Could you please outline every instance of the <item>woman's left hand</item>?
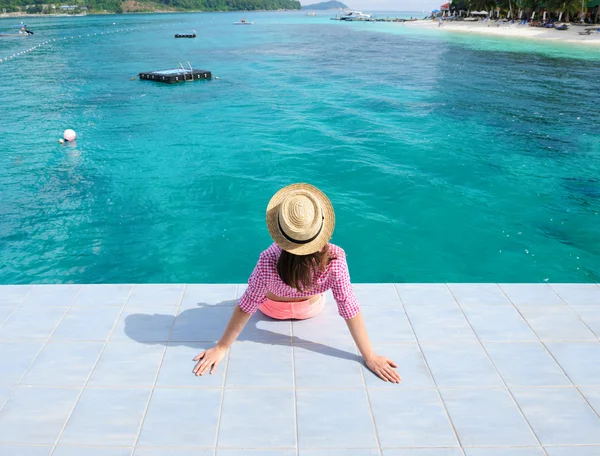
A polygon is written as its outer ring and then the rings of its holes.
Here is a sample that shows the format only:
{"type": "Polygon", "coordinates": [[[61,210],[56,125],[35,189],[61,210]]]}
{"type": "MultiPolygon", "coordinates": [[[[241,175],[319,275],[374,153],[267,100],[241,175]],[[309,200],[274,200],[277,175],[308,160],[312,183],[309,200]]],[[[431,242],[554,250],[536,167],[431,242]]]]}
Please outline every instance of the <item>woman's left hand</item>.
{"type": "Polygon", "coordinates": [[[367,366],[385,382],[399,383],[401,382],[401,378],[397,372],[392,368],[398,368],[397,364],[393,361],[387,358],[382,356],[375,355],[366,361],[367,366]]]}

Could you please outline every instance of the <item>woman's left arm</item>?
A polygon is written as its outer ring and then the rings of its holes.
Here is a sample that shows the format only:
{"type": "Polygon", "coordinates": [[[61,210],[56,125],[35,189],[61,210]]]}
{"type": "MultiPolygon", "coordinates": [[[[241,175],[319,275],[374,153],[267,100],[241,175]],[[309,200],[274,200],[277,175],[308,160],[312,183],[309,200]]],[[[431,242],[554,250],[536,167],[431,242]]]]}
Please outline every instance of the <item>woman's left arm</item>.
{"type": "Polygon", "coordinates": [[[361,311],[353,317],[345,320],[350,332],[368,367],[382,379],[387,382],[400,383],[401,379],[397,372],[393,369],[398,367],[394,361],[382,356],[376,355],[370,343],[362,315],[361,311]]]}

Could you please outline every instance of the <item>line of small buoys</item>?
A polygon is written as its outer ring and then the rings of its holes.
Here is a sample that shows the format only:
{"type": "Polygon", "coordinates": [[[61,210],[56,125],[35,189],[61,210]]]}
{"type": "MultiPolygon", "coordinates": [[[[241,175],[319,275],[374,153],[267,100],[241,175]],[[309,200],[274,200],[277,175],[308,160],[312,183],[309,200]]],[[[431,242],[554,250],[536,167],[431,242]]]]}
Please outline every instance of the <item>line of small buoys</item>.
{"type": "MultiPolygon", "coordinates": [[[[17,52],[10,56],[4,58],[0,58],[0,63],[4,63],[19,56],[29,53],[41,47],[49,44],[53,42],[56,42],[56,38],[47,40],[32,47],[23,51],[17,52]]],[[[94,33],[93,36],[104,35],[137,30],[133,28],[123,28],[119,29],[105,32],[94,33]]],[[[76,39],[85,38],[86,36],[79,35],[77,36],[63,37],[62,40],[72,39],[76,39]]],[[[152,27],[146,26],[137,29],[147,29],[152,27]]],[[[159,25],[154,26],[158,28],[163,26],[163,24],[159,25]]],[[[91,37],[93,34],[87,34],[87,37],[91,37]]],[[[60,41],[60,38],[57,39],[60,41]]]]}

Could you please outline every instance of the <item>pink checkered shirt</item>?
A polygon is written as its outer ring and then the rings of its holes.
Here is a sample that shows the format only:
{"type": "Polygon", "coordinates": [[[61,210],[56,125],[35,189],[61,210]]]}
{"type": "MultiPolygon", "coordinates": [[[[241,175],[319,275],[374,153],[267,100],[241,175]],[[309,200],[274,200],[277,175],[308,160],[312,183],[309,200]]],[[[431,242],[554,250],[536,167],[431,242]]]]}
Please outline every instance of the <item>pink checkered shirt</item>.
{"type": "Polygon", "coordinates": [[[282,281],[277,271],[277,262],[283,250],[275,243],[260,254],[257,264],[248,281],[248,288],[238,302],[239,307],[246,313],[253,314],[267,298],[267,291],[280,297],[297,298],[319,294],[331,289],[337,305],[339,314],[345,319],[354,318],[360,311],[360,306],[354,294],[352,287],[344,250],[333,244],[329,244],[329,252],[334,259],[329,263],[325,271],[316,276],[316,285],[309,291],[301,292],[289,286],[282,281]]]}

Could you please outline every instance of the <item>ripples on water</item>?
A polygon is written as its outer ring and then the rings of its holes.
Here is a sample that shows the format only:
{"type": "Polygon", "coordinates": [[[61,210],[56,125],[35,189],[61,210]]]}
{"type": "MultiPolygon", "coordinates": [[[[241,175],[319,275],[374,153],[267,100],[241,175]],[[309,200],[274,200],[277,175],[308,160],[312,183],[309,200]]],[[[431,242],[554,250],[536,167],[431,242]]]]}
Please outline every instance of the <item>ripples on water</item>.
{"type": "MultiPolygon", "coordinates": [[[[270,196],[283,185],[303,180],[319,186],[333,199],[338,221],[333,241],[346,248],[354,282],[422,281],[600,281],[600,115],[596,88],[600,50],[427,32],[389,24],[342,24],[291,13],[255,13],[253,27],[233,27],[237,14],[146,15],[48,19],[32,19],[28,25],[38,32],[27,43],[82,34],[82,39],[62,40],[0,66],[3,83],[0,99],[2,150],[0,157],[0,283],[63,282],[245,282],[260,250],[270,244],[263,211],[270,196]],[[140,71],[169,67],[185,60],[214,72],[221,79],[172,87],[128,79],[140,71]],[[55,141],[67,126],[80,134],[76,147],[62,147],[55,141]],[[194,28],[200,33],[198,40],[173,40],[173,33],[194,28]],[[116,27],[133,31],[93,37],[116,27]]],[[[16,52],[27,46],[21,41],[0,41],[0,54],[16,52]]]]}

